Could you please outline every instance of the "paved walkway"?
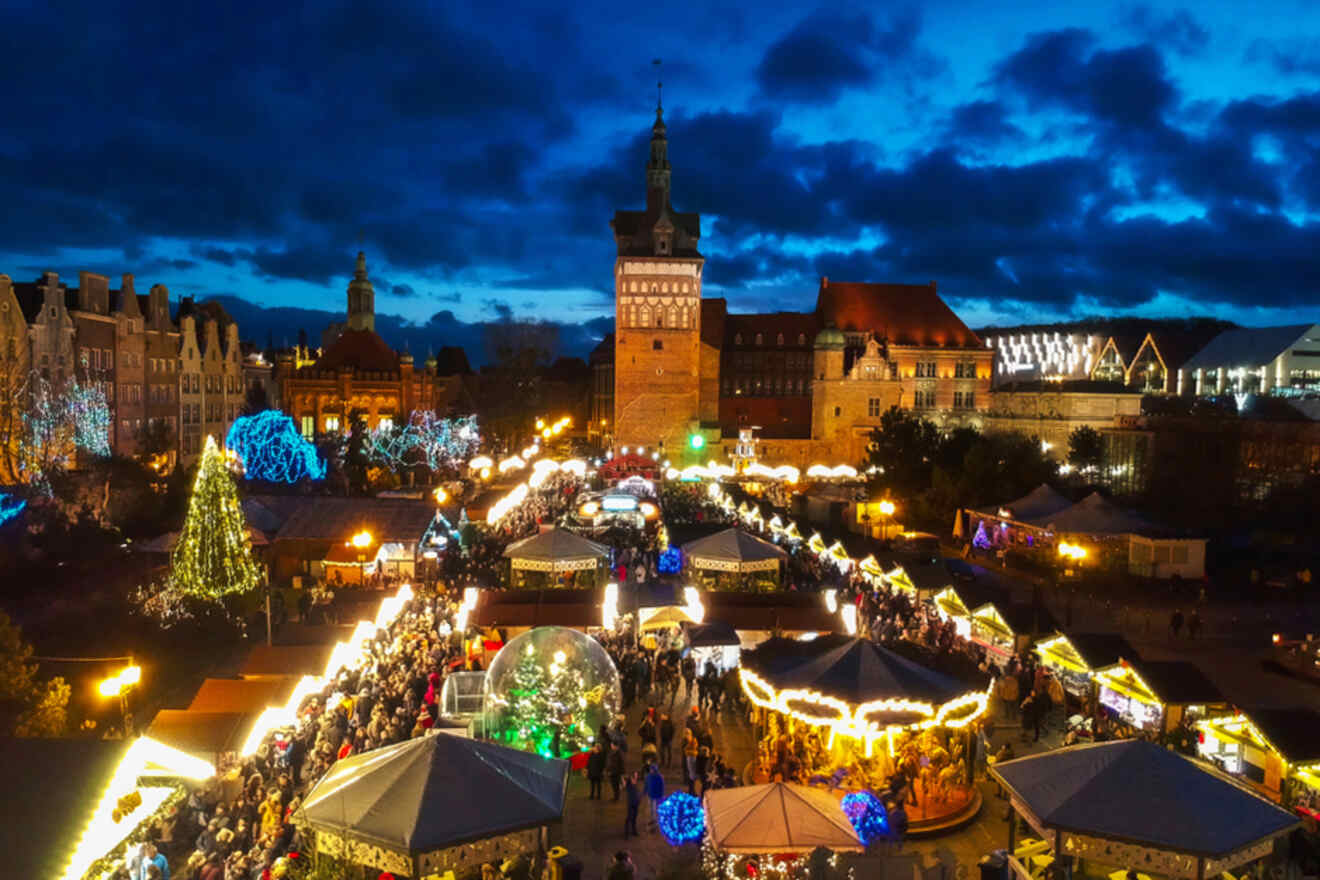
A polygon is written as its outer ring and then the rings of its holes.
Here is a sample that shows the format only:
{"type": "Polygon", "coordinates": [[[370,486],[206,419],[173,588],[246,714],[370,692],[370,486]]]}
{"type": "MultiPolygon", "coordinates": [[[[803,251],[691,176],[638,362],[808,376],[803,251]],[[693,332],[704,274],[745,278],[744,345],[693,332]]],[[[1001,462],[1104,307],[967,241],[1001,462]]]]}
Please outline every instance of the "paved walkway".
{"type": "MultiPolygon", "coordinates": [[[[640,837],[624,839],[623,830],[626,808],[623,794],[617,802],[612,801],[607,780],[604,801],[589,800],[589,784],[581,772],[570,778],[567,807],[560,834],[561,843],[585,862],[583,880],[600,880],[615,852],[627,849],[636,864],[638,880],[683,880],[701,877],[698,846],[671,847],[657,830],[647,827],[648,806],[644,799],[639,820],[640,837]]],[[[915,866],[921,880],[953,880],[957,876],[974,879],[977,861],[988,852],[1007,845],[1007,801],[999,797],[994,783],[981,781],[983,807],[975,820],[960,830],[936,838],[910,841],[902,849],[907,858],[890,860],[882,865],[869,858],[861,876],[883,876],[885,880],[914,880],[911,872],[915,866]]],[[[745,716],[725,711],[713,731],[715,747],[733,767],[743,767],[754,756],[755,746],[752,729],[745,716]]],[[[1038,744],[1021,742],[1021,729],[1015,720],[997,720],[994,747],[1010,739],[1018,756],[1040,752],[1060,745],[1062,719],[1057,716],[1038,744]]],[[[626,770],[640,769],[640,742],[635,734],[647,703],[635,704],[628,713],[630,739],[626,770]]],[[[682,773],[677,754],[671,767],[664,769],[667,793],[683,788],[682,773]]],[[[680,693],[671,715],[679,724],[691,705],[680,693]]]]}

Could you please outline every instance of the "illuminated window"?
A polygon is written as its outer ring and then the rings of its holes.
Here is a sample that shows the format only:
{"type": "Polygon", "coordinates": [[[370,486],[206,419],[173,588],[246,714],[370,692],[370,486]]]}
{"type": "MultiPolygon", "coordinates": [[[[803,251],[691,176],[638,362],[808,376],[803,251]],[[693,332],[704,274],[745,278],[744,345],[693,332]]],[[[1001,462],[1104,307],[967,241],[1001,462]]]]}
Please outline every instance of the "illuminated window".
{"type": "Polygon", "coordinates": [[[325,423],[325,432],[331,432],[338,431],[340,426],[340,420],[338,416],[326,416],[324,421],[325,423]]]}
{"type": "Polygon", "coordinates": [[[301,420],[301,428],[303,436],[310,439],[315,435],[315,423],[314,416],[308,415],[304,415],[301,420]]]}

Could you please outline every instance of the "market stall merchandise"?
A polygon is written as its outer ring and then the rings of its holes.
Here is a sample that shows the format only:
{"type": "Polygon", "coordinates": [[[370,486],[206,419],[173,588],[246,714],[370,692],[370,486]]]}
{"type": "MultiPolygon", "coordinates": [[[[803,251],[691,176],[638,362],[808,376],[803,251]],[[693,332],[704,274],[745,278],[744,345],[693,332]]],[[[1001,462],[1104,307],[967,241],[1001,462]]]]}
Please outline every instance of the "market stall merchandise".
{"type": "MultiPolygon", "coordinates": [[[[1086,874],[1106,874],[1116,868],[1187,880],[1204,880],[1253,862],[1272,853],[1275,840],[1299,826],[1297,819],[1204,766],[1155,744],[1139,739],[1068,747],[990,766],[990,774],[1006,789],[1013,811],[1034,829],[1050,854],[1084,861],[1086,874]]],[[[1014,852],[1018,821],[1009,822],[1008,852],[1014,852]]]]}
{"type": "Polygon", "coordinates": [[[546,844],[546,829],[562,820],[570,763],[446,733],[437,733],[339,760],[306,796],[296,819],[310,829],[315,852],[403,876],[418,878],[446,872],[467,873],[485,862],[542,851],[546,844]]]}
{"type": "Polygon", "coordinates": [[[1112,667],[1125,659],[1134,660],[1139,659],[1136,650],[1121,636],[1114,633],[1057,633],[1036,643],[1034,649],[1043,664],[1055,673],[1066,692],[1076,699],[1085,701],[1093,695],[1095,670],[1112,667]]]}
{"type": "Polygon", "coordinates": [[[1198,753],[1224,770],[1249,782],[1254,788],[1314,823],[1320,819],[1320,713],[1309,709],[1279,709],[1258,708],[1242,710],[1196,722],[1199,735],[1198,753]]]}
{"type": "Polygon", "coordinates": [[[502,556],[509,561],[508,584],[514,588],[537,587],[565,587],[588,588],[601,587],[608,578],[610,551],[608,547],[580,536],[568,530],[555,527],[512,543],[505,548],[502,556]]]}
{"type": "Polygon", "coordinates": [[[1119,721],[1135,729],[1163,734],[1172,731],[1185,721],[1190,722],[1227,710],[1227,703],[1218,688],[1193,663],[1182,661],[1155,662],[1125,657],[1117,663],[1094,671],[1098,702],[1115,714],[1119,721]]]}
{"type": "Polygon", "coordinates": [[[745,697],[759,710],[757,721],[761,739],[750,771],[753,779],[797,781],[836,789],[890,791],[913,802],[909,812],[914,830],[947,824],[979,807],[979,792],[971,785],[967,760],[969,726],[986,710],[988,681],[964,682],[943,675],[867,640],[831,635],[805,642],[774,637],[743,655],[740,676],[745,697]]]}

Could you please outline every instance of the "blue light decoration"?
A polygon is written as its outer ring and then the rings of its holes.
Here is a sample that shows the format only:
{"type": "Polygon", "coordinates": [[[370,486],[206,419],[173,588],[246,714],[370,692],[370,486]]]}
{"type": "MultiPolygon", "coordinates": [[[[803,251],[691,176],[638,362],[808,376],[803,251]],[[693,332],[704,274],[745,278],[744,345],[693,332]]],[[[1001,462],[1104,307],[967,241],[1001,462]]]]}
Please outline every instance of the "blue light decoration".
{"type": "Polygon", "coordinates": [[[671,546],[660,554],[657,563],[659,574],[677,574],[681,571],[682,565],[682,554],[680,548],[676,546],[671,546]]]}
{"type": "Polygon", "coordinates": [[[842,799],[841,806],[862,843],[867,846],[875,840],[888,835],[887,812],[883,804],[872,791],[863,790],[848,793],[842,799]]]}
{"type": "Polygon", "coordinates": [[[984,521],[980,521],[978,525],[972,541],[973,546],[979,549],[991,549],[991,544],[986,533],[984,521]]]}
{"type": "Polygon", "coordinates": [[[677,791],[661,801],[657,810],[659,829],[669,844],[675,846],[699,841],[703,838],[705,829],[705,817],[701,799],[682,791],[677,791]]]}
{"type": "Polygon", "coordinates": [[[225,446],[238,457],[243,466],[245,477],[250,480],[293,484],[305,479],[320,480],[326,476],[326,463],[318,457],[315,447],[303,437],[290,417],[278,410],[269,409],[250,416],[242,416],[233,423],[225,441],[225,446]]]}
{"type": "Polygon", "coordinates": [[[16,518],[27,507],[27,501],[7,492],[0,491],[0,526],[16,518]]]}

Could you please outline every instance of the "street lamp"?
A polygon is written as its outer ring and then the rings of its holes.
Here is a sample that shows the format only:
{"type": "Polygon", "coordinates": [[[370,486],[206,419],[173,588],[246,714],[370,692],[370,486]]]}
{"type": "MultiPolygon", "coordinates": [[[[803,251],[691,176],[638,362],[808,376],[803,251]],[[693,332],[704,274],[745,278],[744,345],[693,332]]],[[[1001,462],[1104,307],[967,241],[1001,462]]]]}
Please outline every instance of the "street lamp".
{"type": "Polygon", "coordinates": [[[364,589],[366,585],[365,578],[365,565],[366,551],[372,542],[372,536],[369,531],[364,530],[352,536],[349,543],[353,547],[357,549],[360,568],[360,584],[364,589]]]}
{"type": "Polygon", "coordinates": [[[892,501],[885,499],[880,502],[878,507],[882,517],[882,535],[881,540],[886,542],[889,521],[897,509],[892,501]]]}
{"type": "Polygon", "coordinates": [[[122,669],[118,673],[99,682],[98,689],[101,696],[108,698],[119,698],[121,713],[121,720],[124,730],[124,735],[126,739],[132,734],[129,730],[129,716],[127,708],[127,696],[130,690],[141,682],[141,667],[131,663],[122,669]]]}

